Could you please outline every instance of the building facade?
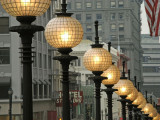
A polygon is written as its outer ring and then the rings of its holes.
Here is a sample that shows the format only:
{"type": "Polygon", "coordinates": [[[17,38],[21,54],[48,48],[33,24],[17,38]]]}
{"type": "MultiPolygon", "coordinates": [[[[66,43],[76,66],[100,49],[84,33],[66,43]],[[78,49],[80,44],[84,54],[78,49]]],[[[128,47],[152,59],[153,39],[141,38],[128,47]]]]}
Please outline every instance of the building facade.
{"type": "MultiPolygon", "coordinates": [[[[23,96],[22,91],[22,85],[23,81],[22,68],[23,67],[21,63],[20,54],[21,41],[19,35],[16,33],[9,32],[9,27],[19,25],[15,18],[6,13],[0,4],[0,91],[0,119],[7,120],[9,119],[8,114],[9,105],[8,102],[8,91],[10,87],[13,89],[13,119],[16,120],[22,120],[22,112],[23,107],[22,100],[23,96]]],[[[60,81],[54,81],[53,77],[54,75],[53,62],[52,58],[53,56],[53,47],[49,46],[46,40],[43,32],[39,32],[35,34],[33,38],[32,45],[34,47],[33,52],[34,50],[33,59],[34,61],[32,67],[32,73],[33,103],[33,109],[34,113],[33,114],[34,120],[50,120],[51,118],[48,116],[55,116],[52,119],[56,119],[56,115],[55,96],[54,94],[57,88],[54,87],[55,83],[60,81]]],[[[56,4],[58,7],[59,3],[58,2],[52,1],[51,5],[47,12],[41,16],[36,18],[38,19],[34,22],[34,24],[43,26],[45,27],[49,20],[54,17],[55,8],[56,4]]]]}
{"type": "Polygon", "coordinates": [[[154,94],[157,98],[160,98],[160,93],[157,91],[159,91],[160,83],[160,54],[159,55],[160,51],[160,46],[159,39],[160,41],[159,37],[152,37],[148,34],[142,34],[142,41],[141,45],[142,43],[143,53],[143,76],[144,78],[143,89],[148,91],[150,94],[154,94]]]}
{"type": "Polygon", "coordinates": [[[137,76],[138,81],[143,81],[142,73],[141,60],[142,55],[141,42],[141,22],[140,13],[141,15],[140,9],[142,1],[143,0],[67,0],[68,2],[68,11],[74,13],[73,16],[74,17],[78,20],[79,20],[83,27],[84,31],[84,39],[88,39],[93,41],[95,32],[94,27],[94,21],[97,20],[99,21],[99,31],[100,41],[107,42],[111,41],[114,48],[119,49],[117,50],[121,49],[124,54],[131,59],[128,63],[128,67],[131,71],[131,80],[134,80],[134,76],[137,76]]]}

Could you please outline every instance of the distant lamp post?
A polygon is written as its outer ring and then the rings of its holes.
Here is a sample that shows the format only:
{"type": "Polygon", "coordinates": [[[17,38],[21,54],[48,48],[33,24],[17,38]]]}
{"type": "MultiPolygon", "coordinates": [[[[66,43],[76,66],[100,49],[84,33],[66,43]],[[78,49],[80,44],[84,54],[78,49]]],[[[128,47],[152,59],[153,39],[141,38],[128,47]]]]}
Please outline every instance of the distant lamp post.
{"type": "Polygon", "coordinates": [[[83,37],[83,30],[81,24],[75,19],[71,17],[72,13],[66,13],[66,6],[67,8],[66,0],[62,0],[62,12],[60,13],[56,13],[57,17],[50,20],[46,27],[45,32],[45,36],[48,43],[53,47],[57,48],[59,50],[57,51],[61,53],[61,56],[56,56],[55,55],[54,60],[58,60],[62,66],[63,73],[62,88],[63,96],[62,100],[63,106],[62,114],[63,116],[63,120],[70,120],[70,110],[69,91],[69,65],[72,60],[78,59],[78,57],[76,56],[69,56],[70,52],[72,52],[72,48],[78,45],[81,41],[83,37]]]}
{"type": "MultiPolygon", "coordinates": [[[[108,88],[103,90],[104,91],[105,91],[107,95],[108,99],[108,120],[113,120],[112,107],[112,96],[113,92],[117,90],[118,89],[114,89],[112,88],[114,85],[115,84],[119,81],[120,77],[120,72],[116,65],[115,66],[113,62],[112,64],[106,71],[105,70],[101,76],[106,77],[109,79],[105,79],[101,82],[108,88]]],[[[112,43],[108,43],[109,45],[109,49],[108,49],[110,53],[110,44],[112,43]]]]}
{"type": "Polygon", "coordinates": [[[85,68],[91,71],[92,71],[92,72],[95,76],[93,78],[95,85],[96,89],[95,93],[96,91],[96,120],[101,120],[101,116],[100,101],[101,96],[100,95],[100,91],[101,83],[103,79],[107,79],[101,76],[102,72],[108,69],[112,63],[112,58],[109,52],[103,48],[102,49],[103,45],[101,44],[99,44],[98,29],[98,21],[95,21],[95,32],[96,30],[95,44],[91,45],[92,47],[92,49],[88,50],[84,55],[83,61],[84,63],[85,68]]]}
{"type": "MultiPolygon", "coordinates": [[[[134,87],[132,92],[128,95],[127,95],[126,99],[128,103],[127,105],[128,109],[128,116],[129,120],[132,120],[133,116],[132,114],[133,106],[132,102],[137,98],[138,94],[138,92],[136,88],[134,87]]],[[[128,70],[128,79],[131,80],[130,77],[130,70],[128,70]]]]}
{"type": "Polygon", "coordinates": [[[133,83],[125,77],[125,69],[124,71],[125,67],[125,62],[123,62],[123,69],[122,76],[118,82],[118,83],[114,85],[114,89],[118,89],[119,90],[114,92],[119,95],[121,98],[119,101],[121,102],[122,106],[122,114],[123,120],[126,120],[126,108],[125,108],[127,100],[126,99],[127,95],[128,95],[132,92],[133,88],[133,83]]]}
{"type": "Polygon", "coordinates": [[[2,6],[10,15],[15,16],[16,16],[17,21],[21,22],[20,23],[20,26],[14,26],[9,29],[12,32],[16,32],[20,34],[21,39],[22,43],[22,47],[20,48],[22,51],[22,55],[23,73],[23,120],[33,120],[33,111],[32,92],[32,55],[33,57],[32,52],[32,39],[34,35],[35,32],[44,30],[45,29],[41,26],[32,25],[31,23],[36,20],[36,16],[39,16],[46,12],[50,5],[51,1],[52,0],[0,0],[0,2],[2,6]]]}
{"type": "Polygon", "coordinates": [[[8,92],[9,98],[9,120],[12,120],[12,98],[13,92],[12,88],[9,88],[8,92]]]}

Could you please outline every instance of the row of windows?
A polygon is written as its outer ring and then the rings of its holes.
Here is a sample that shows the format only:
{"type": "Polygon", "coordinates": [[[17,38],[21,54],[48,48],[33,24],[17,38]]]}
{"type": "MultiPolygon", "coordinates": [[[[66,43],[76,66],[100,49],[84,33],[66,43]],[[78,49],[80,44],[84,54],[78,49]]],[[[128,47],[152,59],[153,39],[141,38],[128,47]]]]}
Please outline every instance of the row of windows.
{"type": "MultiPolygon", "coordinates": [[[[110,16],[111,21],[112,20],[116,20],[117,18],[117,17],[116,13],[111,13],[110,16]]],[[[124,18],[124,14],[122,13],[118,13],[118,20],[123,20],[124,18]]]]}
{"type": "Polygon", "coordinates": [[[0,17],[0,34],[9,34],[9,18],[7,17],[0,17]]]}
{"type": "Polygon", "coordinates": [[[145,73],[152,72],[150,73],[154,72],[159,73],[160,71],[160,67],[156,66],[147,66],[143,67],[143,72],[147,72],[145,73]]]}
{"type": "MultiPolygon", "coordinates": [[[[124,6],[124,1],[122,0],[117,1],[119,2],[113,1],[111,1],[110,4],[110,8],[114,8],[118,7],[119,8],[123,8],[124,6]]],[[[85,8],[88,9],[94,8],[93,7],[93,6],[92,2],[86,2],[85,4],[85,8]]],[[[80,2],[76,2],[75,5],[76,9],[82,9],[83,6],[81,5],[84,5],[80,2]]],[[[102,2],[100,1],[98,2],[96,2],[95,8],[100,9],[102,8],[102,2]]],[[[72,9],[71,5],[72,6],[71,4],[73,3],[69,2],[68,1],[67,9],[72,9]]]]}
{"type": "Polygon", "coordinates": [[[122,41],[126,40],[124,38],[126,37],[123,35],[119,35],[119,38],[117,38],[117,36],[115,35],[110,35],[110,40],[113,41],[118,41],[118,39],[121,41],[122,41]]]}
{"type": "MultiPolygon", "coordinates": [[[[92,21],[93,17],[92,19],[92,14],[86,14],[86,21],[92,21]]],[[[81,21],[82,19],[82,18],[81,14],[76,14],[75,16],[77,20],[81,21]]],[[[102,14],[96,14],[96,20],[102,20],[102,14]]]]}

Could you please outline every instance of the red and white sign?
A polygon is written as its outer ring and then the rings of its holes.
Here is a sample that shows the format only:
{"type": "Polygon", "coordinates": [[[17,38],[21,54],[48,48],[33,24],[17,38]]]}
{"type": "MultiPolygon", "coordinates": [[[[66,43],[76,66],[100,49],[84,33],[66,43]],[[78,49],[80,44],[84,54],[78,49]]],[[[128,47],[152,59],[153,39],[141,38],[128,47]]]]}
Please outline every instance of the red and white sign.
{"type": "MultiPolygon", "coordinates": [[[[74,91],[69,91],[70,99],[70,103],[72,103],[71,98],[71,94],[73,94],[73,106],[77,106],[79,103],[83,103],[83,91],[73,90],[74,91]]],[[[56,106],[58,107],[62,107],[62,91],[59,91],[59,98],[56,99],[56,106]]]]}

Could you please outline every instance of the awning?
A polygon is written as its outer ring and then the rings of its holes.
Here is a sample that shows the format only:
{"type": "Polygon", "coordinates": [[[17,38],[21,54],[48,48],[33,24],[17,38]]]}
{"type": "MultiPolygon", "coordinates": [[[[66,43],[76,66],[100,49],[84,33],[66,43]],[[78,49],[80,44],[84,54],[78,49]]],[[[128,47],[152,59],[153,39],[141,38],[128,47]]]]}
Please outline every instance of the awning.
{"type": "Polygon", "coordinates": [[[0,86],[7,85],[11,85],[11,77],[0,77],[0,86]]]}

